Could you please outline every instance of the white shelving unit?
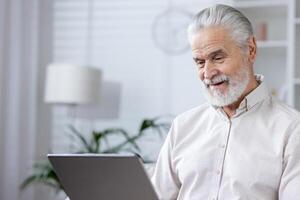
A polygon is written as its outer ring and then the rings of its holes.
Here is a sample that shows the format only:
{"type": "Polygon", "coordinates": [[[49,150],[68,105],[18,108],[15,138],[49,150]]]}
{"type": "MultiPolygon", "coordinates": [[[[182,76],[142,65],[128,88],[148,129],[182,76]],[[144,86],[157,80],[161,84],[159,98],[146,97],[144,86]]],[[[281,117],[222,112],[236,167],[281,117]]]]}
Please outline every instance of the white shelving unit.
{"type": "Polygon", "coordinates": [[[300,18],[298,17],[296,17],[295,22],[296,25],[300,25],[300,18]]]}
{"type": "Polygon", "coordinates": [[[294,82],[296,85],[300,85],[300,78],[296,78],[294,81],[294,82]]]}
{"type": "Polygon", "coordinates": [[[300,0],[232,0],[232,5],[240,10],[249,18],[252,23],[256,34],[263,26],[265,34],[262,40],[257,40],[258,50],[258,56],[254,67],[256,72],[263,74],[268,85],[274,95],[283,100],[290,105],[295,107],[300,111],[300,58],[297,54],[300,50],[300,0]]]}
{"type": "Polygon", "coordinates": [[[292,2],[292,6],[294,7],[293,11],[294,19],[293,17],[294,37],[294,41],[293,39],[294,46],[293,53],[294,75],[292,81],[293,79],[294,98],[294,104],[297,109],[300,110],[300,59],[299,54],[300,46],[300,4],[299,0],[293,0],[292,2]]]}
{"type": "Polygon", "coordinates": [[[286,40],[271,40],[267,41],[258,41],[257,44],[258,48],[285,48],[289,45],[288,44],[286,40]]]}
{"type": "Polygon", "coordinates": [[[233,4],[235,7],[242,8],[257,8],[262,7],[279,6],[285,6],[287,5],[287,1],[279,0],[246,0],[233,0],[233,4]]]}

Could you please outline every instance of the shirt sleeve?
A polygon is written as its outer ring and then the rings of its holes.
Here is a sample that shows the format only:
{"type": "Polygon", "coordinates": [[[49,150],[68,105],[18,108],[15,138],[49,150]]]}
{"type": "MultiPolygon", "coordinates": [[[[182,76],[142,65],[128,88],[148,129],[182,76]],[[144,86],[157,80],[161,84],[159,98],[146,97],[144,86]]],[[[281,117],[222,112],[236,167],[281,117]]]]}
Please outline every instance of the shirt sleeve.
{"type": "Polygon", "coordinates": [[[300,196],[300,124],[298,121],[298,124],[294,127],[286,144],[284,154],[283,167],[283,172],[279,189],[279,200],[298,200],[300,196]]]}
{"type": "Polygon", "coordinates": [[[172,161],[172,155],[173,143],[172,138],[174,135],[174,123],[173,123],[171,128],[160,151],[156,164],[154,172],[151,178],[151,180],[157,193],[160,200],[172,200],[177,199],[178,191],[179,193],[180,184],[176,174],[174,168],[172,161]]]}

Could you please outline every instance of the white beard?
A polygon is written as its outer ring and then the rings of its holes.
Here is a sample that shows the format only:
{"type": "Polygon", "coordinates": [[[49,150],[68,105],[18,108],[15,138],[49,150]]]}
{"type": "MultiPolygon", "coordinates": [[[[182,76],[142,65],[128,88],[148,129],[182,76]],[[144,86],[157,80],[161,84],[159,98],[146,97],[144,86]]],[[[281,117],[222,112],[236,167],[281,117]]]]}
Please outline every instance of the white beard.
{"type": "Polygon", "coordinates": [[[204,93],[207,99],[212,105],[220,107],[227,106],[232,104],[236,102],[241,97],[247,86],[249,82],[249,73],[246,67],[243,67],[235,76],[231,77],[227,76],[223,74],[215,77],[212,80],[206,79],[203,80],[204,89],[204,93]],[[223,80],[228,81],[228,91],[223,94],[222,92],[217,89],[212,89],[209,87],[207,87],[207,84],[216,82],[221,81],[219,80],[223,80]]]}

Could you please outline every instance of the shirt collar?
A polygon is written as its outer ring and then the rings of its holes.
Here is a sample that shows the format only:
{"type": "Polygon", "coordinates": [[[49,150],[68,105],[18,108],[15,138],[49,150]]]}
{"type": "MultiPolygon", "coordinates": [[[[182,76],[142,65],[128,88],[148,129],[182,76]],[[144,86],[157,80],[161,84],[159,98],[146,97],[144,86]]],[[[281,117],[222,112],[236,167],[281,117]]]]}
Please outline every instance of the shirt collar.
{"type": "MultiPolygon", "coordinates": [[[[238,108],[236,111],[235,115],[232,117],[236,117],[245,112],[249,110],[257,104],[268,97],[269,97],[269,93],[266,85],[264,81],[264,76],[262,75],[256,74],[255,77],[259,84],[256,88],[252,91],[243,99],[238,108]]],[[[223,115],[226,115],[221,107],[213,106],[213,107],[223,115]]]]}
{"type": "Polygon", "coordinates": [[[259,84],[257,87],[244,98],[239,107],[239,109],[245,106],[248,111],[250,109],[258,103],[270,96],[269,95],[268,89],[266,85],[266,84],[263,79],[264,79],[264,76],[262,75],[255,75],[255,77],[259,84]]]}

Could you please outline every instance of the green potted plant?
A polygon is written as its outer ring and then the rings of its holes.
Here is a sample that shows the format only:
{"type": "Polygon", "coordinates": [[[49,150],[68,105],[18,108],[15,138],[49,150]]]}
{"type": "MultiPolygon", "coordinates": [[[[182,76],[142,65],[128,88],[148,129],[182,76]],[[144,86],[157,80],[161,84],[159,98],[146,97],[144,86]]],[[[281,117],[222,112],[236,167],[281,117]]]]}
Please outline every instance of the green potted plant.
{"type": "MultiPolygon", "coordinates": [[[[139,128],[137,134],[131,135],[125,130],[121,128],[115,128],[105,129],[101,131],[93,131],[88,139],[73,126],[68,126],[71,132],[73,137],[75,137],[75,142],[78,147],[79,143],[79,147],[70,153],[117,153],[125,151],[135,153],[139,155],[142,153],[142,149],[138,143],[138,141],[148,134],[152,133],[161,135],[160,136],[162,140],[169,129],[170,125],[170,120],[165,121],[163,117],[157,117],[155,118],[142,120],[139,128]],[[116,135],[122,138],[121,142],[111,145],[108,136],[116,135]]],[[[47,185],[53,188],[58,192],[62,191],[64,189],[59,180],[48,159],[36,162],[33,166],[33,173],[24,180],[19,188],[24,189],[30,185],[35,183],[39,183],[47,185]]],[[[155,161],[151,160],[141,157],[145,163],[150,163],[155,161]]]]}

